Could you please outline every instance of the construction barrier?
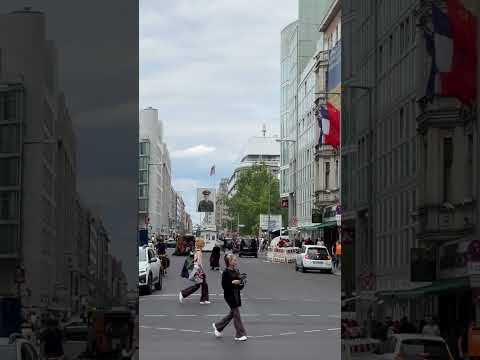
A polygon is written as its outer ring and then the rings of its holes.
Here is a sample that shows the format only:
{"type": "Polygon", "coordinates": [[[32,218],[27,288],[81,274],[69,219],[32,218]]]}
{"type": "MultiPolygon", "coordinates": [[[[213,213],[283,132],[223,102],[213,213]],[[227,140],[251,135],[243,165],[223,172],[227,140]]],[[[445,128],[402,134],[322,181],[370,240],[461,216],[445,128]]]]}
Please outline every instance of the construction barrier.
{"type": "Polygon", "coordinates": [[[342,340],[342,359],[351,359],[353,355],[359,354],[373,353],[376,349],[380,342],[380,341],[376,339],[366,338],[362,338],[360,339],[354,339],[342,340]]]}
{"type": "Polygon", "coordinates": [[[295,247],[275,248],[269,247],[267,253],[267,261],[270,261],[276,263],[290,263],[295,262],[295,260],[297,252],[297,248],[295,247]]]}

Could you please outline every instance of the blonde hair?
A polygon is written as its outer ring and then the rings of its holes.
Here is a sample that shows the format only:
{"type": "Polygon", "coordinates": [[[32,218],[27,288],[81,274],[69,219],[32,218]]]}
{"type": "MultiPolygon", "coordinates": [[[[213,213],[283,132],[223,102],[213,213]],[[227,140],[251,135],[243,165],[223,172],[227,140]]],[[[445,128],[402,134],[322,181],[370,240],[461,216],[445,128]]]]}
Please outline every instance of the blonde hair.
{"type": "Polygon", "coordinates": [[[205,244],[205,243],[203,239],[199,239],[195,241],[195,249],[197,249],[198,251],[198,249],[202,250],[204,248],[205,244]]]}
{"type": "Polygon", "coordinates": [[[236,257],[233,253],[229,253],[225,255],[224,260],[227,268],[229,267],[232,259],[236,258],[236,257]]]}

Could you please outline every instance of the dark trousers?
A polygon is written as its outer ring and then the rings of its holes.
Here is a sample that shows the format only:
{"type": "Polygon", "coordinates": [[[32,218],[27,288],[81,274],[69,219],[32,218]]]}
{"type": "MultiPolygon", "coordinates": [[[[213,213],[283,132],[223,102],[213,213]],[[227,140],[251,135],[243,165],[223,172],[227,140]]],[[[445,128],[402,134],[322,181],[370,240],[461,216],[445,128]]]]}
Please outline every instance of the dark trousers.
{"type": "Polygon", "coordinates": [[[234,326],[236,331],[236,337],[239,337],[246,336],[246,331],[243,325],[240,314],[240,309],[241,308],[237,307],[235,308],[231,308],[231,309],[228,315],[223,318],[223,319],[216,323],[215,324],[216,329],[220,332],[222,332],[226,326],[230,323],[233,318],[234,322],[234,326]]]}
{"type": "Polygon", "coordinates": [[[208,301],[209,299],[209,292],[208,285],[206,281],[206,277],[205,276],[202,283],[196,284],[185,289],[181,292],[183,297],[186,298],[195,292],[201,287],[201,296],[200,301],[208,301]]]}

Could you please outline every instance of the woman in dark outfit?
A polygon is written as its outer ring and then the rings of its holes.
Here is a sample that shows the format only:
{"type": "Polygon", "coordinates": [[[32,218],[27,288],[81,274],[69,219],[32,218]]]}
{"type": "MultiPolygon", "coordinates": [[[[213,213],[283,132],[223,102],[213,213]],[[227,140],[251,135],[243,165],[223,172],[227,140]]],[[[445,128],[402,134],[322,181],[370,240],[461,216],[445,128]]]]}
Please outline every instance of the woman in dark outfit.
{"type": "Polygon", "coordinates": [[[210,257],[210,264],[211,270],[219,270],[219,266],[220,252],[221,252],[220,247],[219,248],[216,244],[215,246],[212,250],[212,253],[210,257]]]}
{"type": "Polygon", "coordinates": [[[225,257],[226,268],[222,275],[222,287],[224,291],[224,297],[231,310],[228,315],[218,322],[212,324],[214,331],[216,337],[221,337],[224,329],[231,321],[233,318],[236,331],[235,341],[243,341],[247,340],[246,331],[243,325],[240,314],[241,300],[240,291],[243,289],[244,285],[241,279],[241,276],[237,268],[238,261],[236,256],[232,254],[227,254],[225,257]]]}

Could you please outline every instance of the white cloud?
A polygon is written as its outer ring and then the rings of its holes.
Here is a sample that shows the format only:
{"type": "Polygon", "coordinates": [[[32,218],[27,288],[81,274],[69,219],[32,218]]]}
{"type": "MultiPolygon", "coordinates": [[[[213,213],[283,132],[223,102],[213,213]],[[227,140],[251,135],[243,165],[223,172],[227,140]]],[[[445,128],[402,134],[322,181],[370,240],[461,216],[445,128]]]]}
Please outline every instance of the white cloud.
{"type": "Polygon", "coordinates": [[[172,158],[192,158],[201,157],[209,154],[215,151],[215,147],[200,144],[200,145],[193,146],[182,150],[176,150],[172,152],[172,158]]]}
{"type": "MultiPolygon", "coordinates": [[[[208,170],[212,164],[216,164],[218,178],[230,175],[237,163],[249,137],[259,135],[264,122],[270,134],[279,134],[280,66],[280,31],[297,17],[297,1],[257,0],[177,0],[169,2],[160,2],[156,0],[141,0],[140,8],[140,107],[154,106],[159,109],[159,113],[164,122],[166,141],[172,151],[173,177],[196,179],[202,185],[209,184],[208,170]]],[[[186,201],[189,209],[194,209],[194,197],[190,195],[186,201]]]]}

